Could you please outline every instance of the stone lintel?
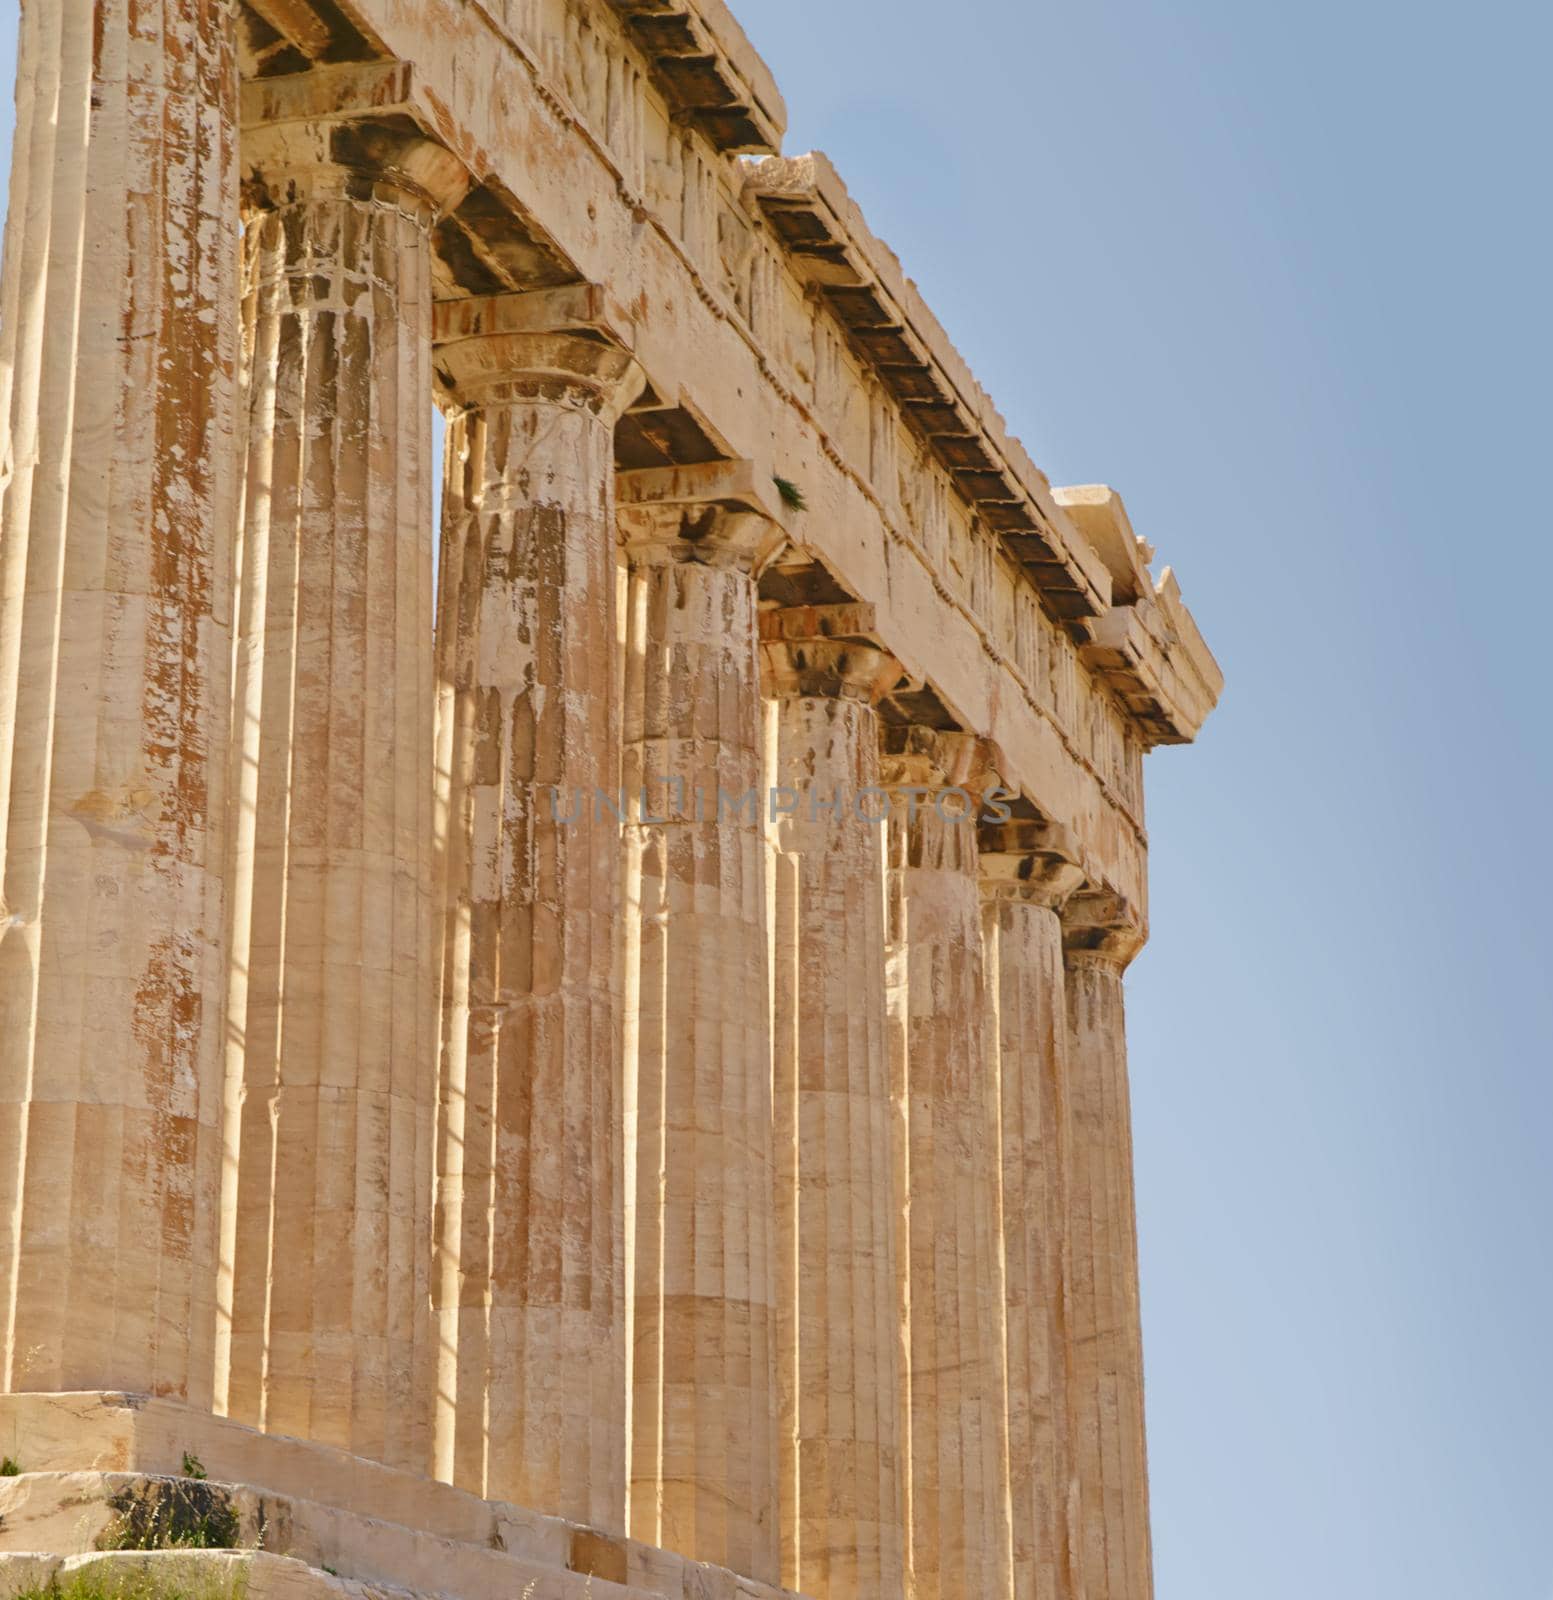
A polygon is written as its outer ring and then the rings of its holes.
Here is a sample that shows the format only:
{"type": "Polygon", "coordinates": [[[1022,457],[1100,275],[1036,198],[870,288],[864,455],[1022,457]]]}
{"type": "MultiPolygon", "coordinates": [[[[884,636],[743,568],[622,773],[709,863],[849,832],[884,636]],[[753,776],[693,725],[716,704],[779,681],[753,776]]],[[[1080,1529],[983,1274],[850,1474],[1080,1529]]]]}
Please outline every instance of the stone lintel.
{"type": "Polygon", "coordinates": [[[1064,950],[1069,961],[1090,961],[1124,969],[1142,948],[1147,938],[1147,928],[1137,908],[1122,896],[1106,891],[1085,891],[1072,895],[1063,910],[1064,950]]]}
{"type": "Polygon", "coordinates": [[[621,541],[633,562],[689,561],[707,564],[740,566],[757,576],[787,545],[789,538],[775,484],[765,481],[753,462],[742,460],[635,470],[616,474],[616,502],[621,541]]]}
{"type": "Polygon", "coordinates": [[[861,601],[773,607],[762,611],[760,621],[760,635],[763,642],[809,642],[823,640],[876,639],[876,609],[872,603],[861,601]]]}
{"type": "Polygon", "coordinates": [[[241,85],[240,116],[243,133],[277,124],[359,118],[384,118],[398,114],[415,120],[415,74],[408,61],[378,60],[324,65],[300,73],[248,80],[241,85]]]}
{"type": "Polygon", "coordinates": [[[982,889],[991,897],[1024,899],[1058,910],[1086,880],[1078,843],[1067,827],[1041,820],[1014,818],[1001,822],[982,822],[979,831],[982,889]]]}

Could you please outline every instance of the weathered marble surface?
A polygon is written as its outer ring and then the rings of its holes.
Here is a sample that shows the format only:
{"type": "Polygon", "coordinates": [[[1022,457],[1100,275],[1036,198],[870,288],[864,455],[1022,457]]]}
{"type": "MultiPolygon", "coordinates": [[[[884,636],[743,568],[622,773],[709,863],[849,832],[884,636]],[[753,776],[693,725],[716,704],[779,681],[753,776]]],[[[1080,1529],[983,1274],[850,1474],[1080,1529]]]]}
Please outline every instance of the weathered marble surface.
{"type": "MultiPolygon", "coordinates": [[[[219,1402],[230,1415],[409,1466],[425,1464],[430,1414],[429,1234],[437,980],[433,886],[431,513],[427,429],[431,392],[430,226],[445,197],[427,190],[426,173],[388,165],[368,183],[354,166],[335,160],[328,128],[247,156],[267,157],[265,206],[250,217],[245,238],[245,337],[249,409],[241,609],[235,657],[235,830],[231,895],[232,975],[227,1029],[229,1082],[219,1402]]],[[[407,163],[458,189],[457,166],[431,158],[407,163]]]]}
{"type": "Polygon", "coordinates": [[[998,1106],[986,1059],[986,975],[982,950],[976,816],[982,793],[996,781],[995,751],[982,740],[908,727],[890,740],[883,776],[895,802],[887,825],[890,1007],[903,1237],[904,1419],[909,1457],[907,1515],[912,1593],[924,1600],[1007,1592],[1011,1562],[998,1171],[998,1106]],[[935,796],[952,785],[971,797],[969,816],[954,815],[962,800],[935,804],[935,796]]]}
{"type": "Polygon", "coordinates": [[[568,326],[564,311],[542,297],[473,302],[439,327],[438,363],[459,397],[447,427],[437,654],[444,894],[443,1035],[434,1301],[440,1350],[434,1470],[475,1493],[540,1506],[614,1532],[624,1530],[626,1417],[618,977],[620,823],[592,801],[618,784],[621,727],[615,689],[616,580],[612,423],[642,383],[627,351],[568,326]]]}
{"type": "Polygon", "coordinates": [[[25,7],[17,60],[17,117],[0,299],[0,1245],[0,1384],[13,1389],[119,1384],[211,1402],[220,1167],[228,685],[237,485],[237,61],[235,8],[205,0],[96,0],[86,5],[25,7]]]}
{"type": "Polygon", "coordinates": [[[1068,904],[1065,929],[1069,1088],[1066,1126],[1071,1242],[1070,1398],[1078,1498],[1076,1537],[1086,1596],[1148,1594],[1152,1588],[1134,1186],[1122,976],[1140,942],[1138,931],[1110,897],[1078,897],[1068,904]]]}
{"type": "Polygon", "coordinates": [[[787,1587],[840,1600],[900,1592],[905,1571],[898,1306],[900,1261],[889,1043],[885,1013],[885,828],[857,815],[855,797],[880,783],[878,700],[899,680],[899,664],[867,639],[831,638],[824,615],[802,607],[762,616],[767,689],[776,697],[773,780],[788,805],[773,823],[773,1011],[781,1495],[791,1508],[782,1518],[782,1578],[787,1587]]]}
{"type": "MultiPolygon", "coordinates": [[[[200,0],[28,7],[0,315],[0,1308],[0,1423],[31,1477],[0,1488],[23,1525],[59,1546],[71,1495],[100,1510],[104,1485],[51,1474],[178,1471],[181,1450],[209,1451],[241,1495],[282,1500],[312,1559],[348,1550],[353,1580],[468,1597],[531,1581],[536,1594],[772,1595],[780,1581],[838,1600],[1148,1600],[1151,1575],[1122,971],[1147,934],[1142,755],[1195,737],[1223,681],[1179,594],[1106,486],[1050,487],[822,155],[783,157],[781,95],[720,0],[200,0]],[[808,801],[881,781],[902,807],[885,828],[830,831],[808,801]],[[910,786],[992,788],[1008,803],[997,820],[955,823],[910,786]],[[432,401],[449,416],[441,535],[429,504],[432,401]],[[73,1393],[132,1388],[188,1407],[73,1393]]],[[[253,1583],[334,1591],[325,1575],[258,1563],[253,1583]]]]}
{"type": "Polygon", "coordinates": [[[1071,1503],[1077,1491],[1070,1405],[1068,1320],[1072,1311],[1068,1117],[1071,1087],[1060,909],[1082,881],[1069,836],[1044,824],[1013,821],[980,828],[983,941],[988,983],[987,1061],[999,1098],[1000,1167],[1012,1547],[1012,1594],[1019,1600],[1081,1594],[1071,1503]]]}
{"type": "Polygon", "coordinates": [[[774,1347],[773,1162],[765,852],[760,804],[763,747],[755,619],[757,573],[786,540],[765,491],[757,492],[747,472],[718,470],[622,474],[619,518],[629,569],[625,620],[623,788],[630,807],[625,832],[625,1132],[628,1149],[626,1219],[633,1268],[630,1529],[640,1539],[774,1583],[779,1563],[774,1347]]]}

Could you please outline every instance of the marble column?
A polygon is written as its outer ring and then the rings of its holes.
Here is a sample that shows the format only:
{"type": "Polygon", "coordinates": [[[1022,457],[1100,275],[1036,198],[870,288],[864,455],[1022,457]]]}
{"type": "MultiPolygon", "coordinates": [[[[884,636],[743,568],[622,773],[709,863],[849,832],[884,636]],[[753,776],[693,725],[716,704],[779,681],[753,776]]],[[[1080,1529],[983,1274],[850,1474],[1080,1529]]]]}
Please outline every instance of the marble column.
{"type": "Polygon", "coordinates": [[[899,1382],[898,1270],[888,1044],[885,1017],[884,836],[879,780],[879,698],[899,682],[900,666],[872,640],[872,606],[841,604],[766,611],[760,617],[767,692],[776,699],[774,952],[777,1346],[782,1504],[782,1585],[834,1600],[900,1596],[904,1581],[899,1382]]]}
{"type": "Polygon", "coordinates": [[[626,1052],[627,1234],[633,1287],[630,1525],[633,1536],[765,1582],[776,1581],[779,1563],[773,1346],[772,1099],[760,690],[756,638],[756,576],[784,542],[772,491],[745,462],[621,474],[619,522],[630,566],[625,630],[624,771],[627,812],[626,1052]]]}
{"type": "Polygon", "coordinates": [[[894,1092],[899,1106],[897,1153],[901,1207],[909,1552],[912,1592],[920,1600],[979,1600],[1008,1593],[1011,1563],[997,1168],[997,1101],[985,1049],[985,998],[976,817],[980,795],[996,781],[996,752],[975,737],[915,727],[889,730],[883,767],[892,802],[888,828],[889,1004],[894,1092]]]}
{"type": "Polygon", "coordinates": [[[603,338],[588,316],[598,293],[586,287],[444,303],[437,308],[436,364],[456,397],[447,422],[437,640],[438,766],[446,791],[442,1070],[433,1298],[439,1350],[435,1473],[480,1495],[624,1532],[626,1419],[617,962],[620,822],[594,809],[595,792],[616,790],[619,769],[613,423],[642,385],[629,351],[603,338]]]}
{"type": "Polygon", "coordinates": [[[223,1294],[230,1324],[217,1384],[230,1416],[404,1467],[426,1467],[430,1420],[429,1235],[437,1037],[433,883],[430,223],[467,181],[450,155],[425,140],[345,124],[288,124],[245,134],[246,188],[254,206],[245,237],[244,327],[249,433],[235,691],[236,798],[223,1294]]]}
{"type": "Polygon", "coordinates": [[[1068,1048],[1060,908],[1084,880],[1075,844],[1064,828],[1050,823],[1015,819],[983,826],[980,834],[983,935],[988,995],[987,1048],[999,1099],[1000,1163],[1013,1582],[1014,1600],[1070,1600],[1079,1593],[1070,1538],[1069,1493],[1072,1474],[1067,1391],[1065,1116],[1067,1110],[1068,1048]]]}
{"type": "Polygon", "coordinates": [[[1078,1510],[1077,1545],[1086,1600],[1148,1600],[1152,1587],[1131,1128],[1123,1004],[1123,971],[1143,942],[1142,930],[1126,902],[1107,894],[1076,895],[1064,910],[1069,1076],[1067,1131],[1071,1240],[1069,1337],[1071,1418],[1074,1436],[1078,1510]]]}
{"type": "Polygon", "coordinates": [[[0,1389],[126,1389],[211,1405],[220,1170],[226,743],[237,462],[237,74],[234,7],[219,0],[24,5],[16,73],[16,124],[0,300],[0,1210],[0,1389]]]}

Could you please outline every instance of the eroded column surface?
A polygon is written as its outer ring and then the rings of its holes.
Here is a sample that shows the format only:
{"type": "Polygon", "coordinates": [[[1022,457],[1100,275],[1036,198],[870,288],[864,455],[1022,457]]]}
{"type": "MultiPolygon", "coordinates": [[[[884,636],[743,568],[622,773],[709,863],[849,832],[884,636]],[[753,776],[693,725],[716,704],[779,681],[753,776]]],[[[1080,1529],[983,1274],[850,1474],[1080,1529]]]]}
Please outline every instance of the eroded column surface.
{"type": "Polygon", "coordinates": [[[905,1435],[908,1451],[908,1543],[912,1592],[923,1600],[973,1600],[1008,1592],[1010,1552],[1001,1261],[999,1243],[996,1085],[987,1063],[976,813],[978,798],[995,780],[991,747],[968,736],[914,728],[889,730],[883,774],[893,802],[888,827],[889,1002],[894,1090],[900,1109],[897,1158],[902,1196],[905,1435]]]}
{"type": "Polygon", "coordinates": [[[438,1342],[436,1474],[475,1492],[618,1532],[624,1528],[626,1426],[617,948],[620,919],[620,822],[593,800],[618,788],[620,729],[616,675],[613,421],[641,384],[628,352],[566,323],[574,293],[568,291],[449,303],[438,308],[437,363],[458,397],[447,423],[438,637],[438,766],[447,788],[443,1037],[434,1303],[438,1342]]]}
{"type": "Polygon", "coordinates": [[[433,672],[429,223],[463,177],[444,152],[423,142],[364,137],[358,128],[293,126],[244,139],[255,210],[244,237],[249,434],[235,703],[237,823],[234,877],[223,1290],[230,1323],[217,1383],[230,1416],[403,1466],[425,1468],[430,1438],[429,1235],[437,1035],[432,842],[433,672]]]}
{"type": "Polygon", "coordinates": [[[770,1582],[778,1571],[773,1325],[771,1065],[755,575],[784,537],[747,465],[622,473],[619,520],[630,563],[626,620],[624,772],[631,813],[627,826],[626,1057],[627,1227],[633,1280],[631,1530],[637,1538],[770,1582]]]}
{"type": "Polygon", "coordinates": [[[1074,1434],[1078,1508],[1077,1544],[1086,1600],[1148,1600],[1152,1587],[1132,1147],[1123,1001],[1123,971],[1143,940],[1126,906],[1113,896],[1081,894],[1064,911],[1069,1080],[1067,1131],[1071,1240],[1070,1325],[1070,1409],[1074,1434]]]}
{"type": "Polygon", "coordinates": [[[211,1403],[220,1131],[225,761],[236,479],[237,203],[235,9],[219,0],[102,1],[23,7],[0,325],[0,1061],[0,1383],[8,1390],[130,1389],[211,1403]]]}
{"type": "Polygon", "coordinates": [[[1067,1214],[1064,1119],[1067,1110],[1068,1046],[1060,907],[1083,880],[1074,843],[1060,827],[1039,821],[1011,820],[981,827],[984,949],[988,979],[988,1050],[1000,1107],[1000,1167],[1012,1549],[1012,1593],[1016,1600],[1065,1600],[1078,1594],[1068,1523],[1072,1449],[1069,1433],[1067,1382],[1067,1214]]]}
{"type": "Polygon", "coordinates": [[[885,1018],[884,853],[876,701],[900,679],[899,664],[864,636],[872,626],[871,606],[835,605],[768,611],[760,617],[768,692],[777,698],[774,782],[779,788],[774,859],[774,1037],[778,1387],[782,1500],[782,1581],[785,1587],[834,1600],[900,1595],[905,1577],[900,1436],[898,1276],[888,1041],[885,1018]]]}

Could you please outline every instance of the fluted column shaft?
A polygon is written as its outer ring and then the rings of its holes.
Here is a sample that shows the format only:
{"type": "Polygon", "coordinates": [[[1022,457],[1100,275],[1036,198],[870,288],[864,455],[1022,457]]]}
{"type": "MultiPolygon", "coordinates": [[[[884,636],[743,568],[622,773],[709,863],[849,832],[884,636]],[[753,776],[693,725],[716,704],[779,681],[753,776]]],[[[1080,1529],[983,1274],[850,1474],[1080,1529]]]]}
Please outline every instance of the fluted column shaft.
{"type": "Polygon", "coordinates": [[[234,873],[225,1264],[231,1338],[221,1370],[227,1413],[262,1427],[335,1445],[400,1466],[425,1467],[430,1415],[428,1284],[437,989],[432,896],[432,530],[429,475],[431,310],[428,231],[439,200],[431,181],[457,181],[441,151],[422,150],[409,171],[364,173],[324,160],[334,134],[317,134],[318,165],[285,169],[286,145],[261,169],[271,207],[251,217],[244,244],[249,446],[235,703],[238,817],[234,873]]]}
{"type": "Polygon", "coordinates": [[[884,842],[882,825],[857,810],[859,794],[879,784],[877,696],[893,686],[901,669],[874,644],[831,636],[831,623],[846,628],[859,607],[821,607],[762,614],[768,688],[776,694],[775,778],[783,811],[775,827],[774,961],[777,1335],[784,1587],[837,1600],[900,1596],[904,1579],[899,1383],[898,1273],[888,1041],[885,1018],[884,842]]]}
{"type": "Polygon", "coordinates": [[[129,1389],[211,1403],[220,1150],[225,751],[236,482],[237,86],[234,9],[220,0],[24,6],[17,65],[17,117],[0,301],[0,1080],[0,1387],[10,1390],[129,1389]]]}
{"type": "Polygon", "coordinates": [[[754,578],[773,526],[764,516],[711,503],[624,504],[652,474],[623,474],[621,524],[630,560],[625,662],[625,790],[634,805],[627,833],[627,1142],[634,1155],[627,1200],[633,1276],[631,1530],[636,1537],[768,1582],[778,1575],[773,1351],[772,1120],[761,735],[754,578]]]}
{"type": "Polygon", "coordinates": [[[1152,1587],[1132,1146],[1123,1003],[1123,970],[1140,943],[1123,928],[1106,929],[1094,945],[1095,930],[1082,896],[1068,908],[1065,983],[1069,1032],[1068,1181],[1071,1199],[1070,1390],[1079,1512],[1078,1546],[1088,1600],[1148,1600],[1152,1587]]]}
{"type": "Polygon", "coordinates": [[[1068,1600],[1079,1593],[1070,1535],[1071,1444],[1067,1387],[1067,1217],[1064,1119],[1068,1109],[1068,1040],[1060,906],[1083,879],[1070,844],[1049,824],[1013,821],[981,828],[984,949],[988,976],[988,1051],[999,1097],[1001,1202],[1007,1368],[1007,1413],[1014,1600],[1068,1600]]]}
{"type": "Polygon", "coordinates": [[[447,790],[443,1043],[434,1304],[438,1335],[436,1474],[475,1492],[619,1532],[624,1530],[626,1417],[617,961],[620,826],[593,798],[618,787],[620,728],[616,679],[613,420],[641,385],[628,353],[573,331],[503,331],[529,320],[534,296],[448,304],[437,359],[459,394],[447,423],[437,657],[439,765],[447,790]]]}
{"type": "Polygon", "coordinates": [[[920,1600],[978,1600],[1007,1593],[1010,1561],[1002,1292],[997,1205],[997,1102],[985,1052],[985,999],[975,814],[954,821],[955,800],[940,808],[930,794],[913,797],[904,785],[932,791],[969,782],[968,766],[980,759],[976,740],[909,730],[904,753],[885,761],[885,781],[894,788],[888,833],[890,1001],[895,1088],[903,1112],[898,1158],[903,1176],[905,1384],[909,1458],[908,1517],[912,1591],[920,1600]]]}

